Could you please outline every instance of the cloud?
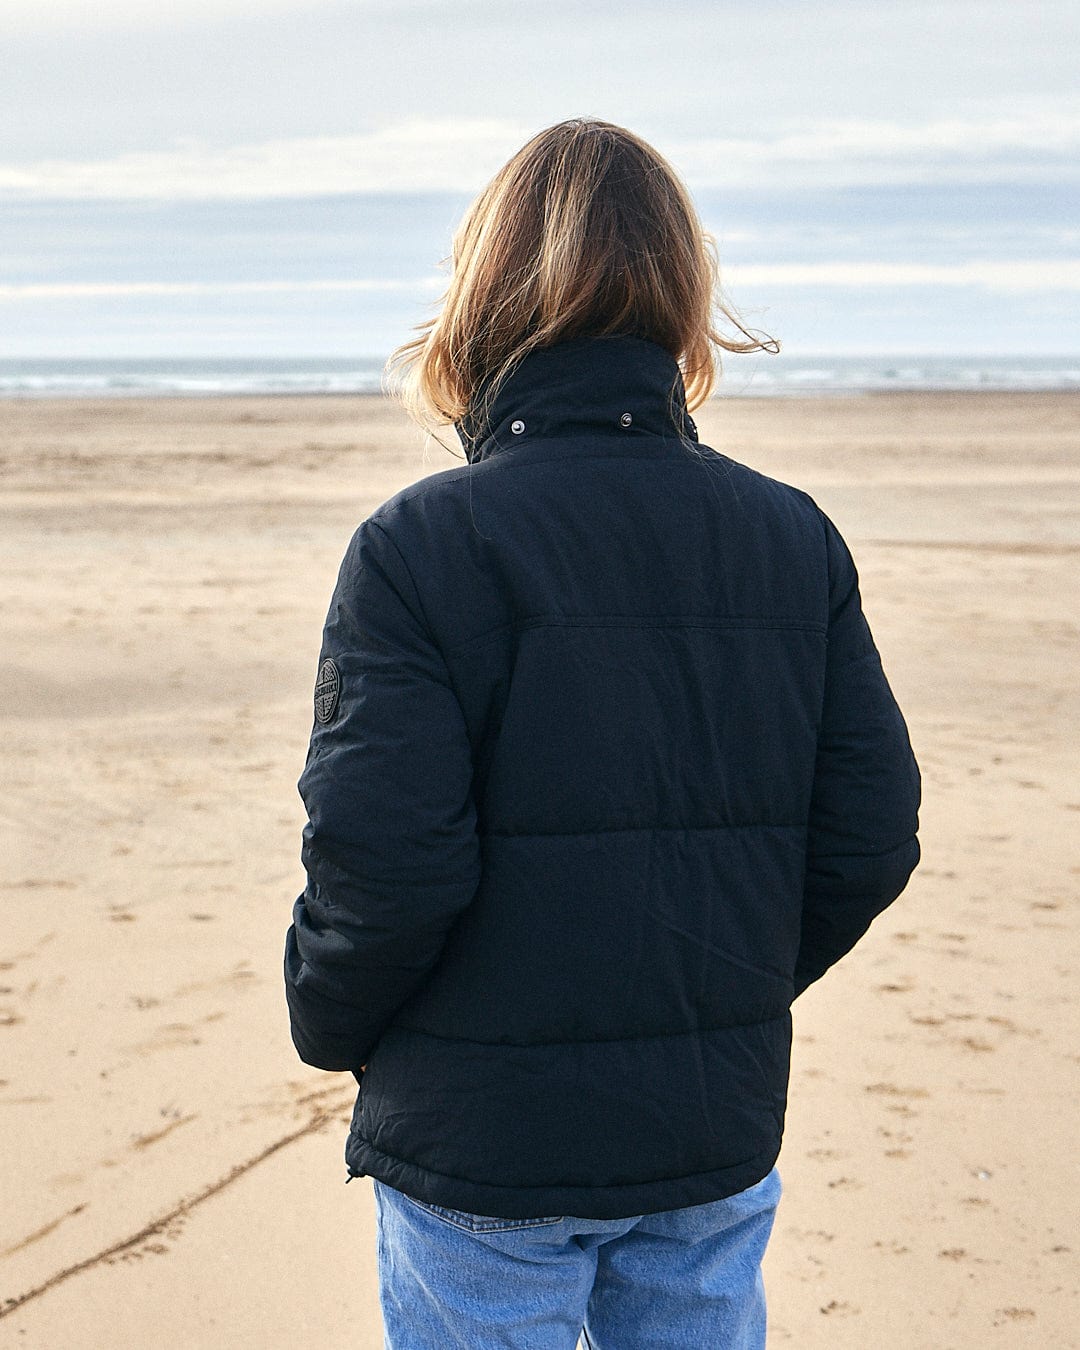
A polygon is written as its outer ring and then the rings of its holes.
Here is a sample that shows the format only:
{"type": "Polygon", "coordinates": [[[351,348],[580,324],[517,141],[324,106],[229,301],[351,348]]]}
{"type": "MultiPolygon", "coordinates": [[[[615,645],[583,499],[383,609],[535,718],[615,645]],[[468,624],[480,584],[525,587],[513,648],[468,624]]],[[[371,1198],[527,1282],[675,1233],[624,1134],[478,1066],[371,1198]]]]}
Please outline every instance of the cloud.
{"type": "MultiPolygon", "coordinates": [[[[411,119],[354,135],[281,138],[214,149],[195,139],[181,139],[165,149],[90,160],[45,159],[23,164],[0,164],[0,199],[242,199],[318,196],[355,192],[476,191],[534,130],[504,118],[411,119]]],[[[832,119],[763,137],[657,139],[657,144],[694,188],[844,187],[877,184],[960,184],[1076,181],[1080,176],[1080,98],[1073,116],[1061,105],[993,119],[947,119],[911,124],[880,120],[832,119]]]]}
{"type": "Polygon", "coordinates": [[[410,279],[347,279],[180,282],[157,281],[135,282],[0,283],[0,300],[83,299],[90,298],[163,296],[161,297],[334,292],[388,293],[443,289],[445,280],[437,276],[410,279]]]}
{"type": "Polygon", "coordinates": [[[365,134],[280,139],[213,150],[193,141],[182,141],[165,151],[132,153],[94,161],[47,160],[27,165],[0,165],[0,195],[40,198],[185,199],[295,197],[355,192],[438,191],[480,186],[529,134],[511,122],[493,119],[407,121],[365,134]]]}
{"type": "MultiPolygon", "coordinates": [[[[742,294],[767,287],[868,289],[970,287],[999,292],[1080,291],[1080,258],[1057,261],[1033,261],[983,260],[947,265],[907,263],[833,262],[732,267],[724,272],[725,289],[737,289],[742,294]]],[[[398,293],[414,295],[443,290],[445,279],[436,274],[408,279],[345,278],[341,279],[203,282],[187,281],[36,283],[0,284],[0,302],[96,299],[104,297],[126,298],[327,293],[398,293]]]]}
{"type": "Polygon", "coordinates": [[[39,32],[57,31],[67,34],[74,28],[174,26],[178,23],[200,24],[233,16],[257,18],[273,12],[307,11],[327,7],[326,0],[166,0],[79,0],[4,0],[5,23],[9,30],[39,32]]]}
{"type": "Polygon", "coordinates": [[[821,121],[804,130],[762,138],[698,139],[672,147],[672,156],[689,182],[696,186],[761,186],[788,183],[793,186],[846,186],[880,184],[951,184],[1010,181],[1076,179],[1080,174],[1080,117],[1064,116],[1065,108],[1054,108],[1005,118],[983,119],[949,119],[913,124],[882,120],[836,119],[821,121]]]}
{"type": "Polygon", "coordinates": [[[978,260],[952,264],[845,262],[794,263],[731,268],[731,279],[741,288],[768,287],[832,287],[855,288],[880,287],[976,287],[988,290],[1014,292],[1080,290],[1080,259],[1064,259],[1056,261],[1010,260],[978,260]]]}

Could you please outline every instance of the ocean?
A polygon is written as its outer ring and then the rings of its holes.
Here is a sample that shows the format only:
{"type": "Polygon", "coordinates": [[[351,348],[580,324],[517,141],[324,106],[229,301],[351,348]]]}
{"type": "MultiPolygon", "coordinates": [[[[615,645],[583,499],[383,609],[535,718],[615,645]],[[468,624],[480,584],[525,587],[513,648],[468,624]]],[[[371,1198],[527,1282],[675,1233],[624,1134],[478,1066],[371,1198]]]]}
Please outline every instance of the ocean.
{"type": "MultiPolygon", "coordinates": [[[[376,357],[334,357],[182,358],[0,358],[0,397],[46,398],[314,394],[368,394],[380,392],[383,359],[376,357]]],[[[779,354],[727,355],[717,393],[721,397],[778,397],[800,395],[855,395],[886,391],[1080,391],[1080,356],[849,356],[779,354]]]]}

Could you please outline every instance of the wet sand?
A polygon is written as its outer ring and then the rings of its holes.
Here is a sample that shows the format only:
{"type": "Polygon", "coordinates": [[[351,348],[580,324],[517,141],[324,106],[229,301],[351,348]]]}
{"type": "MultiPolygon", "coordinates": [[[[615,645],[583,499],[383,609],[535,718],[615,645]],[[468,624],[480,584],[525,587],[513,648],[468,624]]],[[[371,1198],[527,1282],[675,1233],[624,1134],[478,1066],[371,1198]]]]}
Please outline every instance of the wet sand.
{"type": "MultiPolygon", "coordinates": [[[[55,1347],[380,1347],[371,1182],[345,1185],[341,1154],[353,1080],[304,1068],[290,1045],[278,964],[291,901],[302,885],[298,794],[321,625],[340,557],[355,523],[399,487],[457,461],[378,398],[0,401],[1,751],[5,790],[0,808],[0,1114],[5,1172],[0,1220],[0,1345],[55,1347]]],[[[917,394],[799,400],[719,400],[697,415],[703,441],[812,492],[845,533],[861,570],[865,606],[924,771],[923,863],[909,889],[855,952],[797,1004],[791,1103],[781,1168],[786,1188],[766,1266],[772,1346],[929,1349],[1077,1345],[1078,888],[1080,884],[1080,693],[1080,396],[917,394]]]]}

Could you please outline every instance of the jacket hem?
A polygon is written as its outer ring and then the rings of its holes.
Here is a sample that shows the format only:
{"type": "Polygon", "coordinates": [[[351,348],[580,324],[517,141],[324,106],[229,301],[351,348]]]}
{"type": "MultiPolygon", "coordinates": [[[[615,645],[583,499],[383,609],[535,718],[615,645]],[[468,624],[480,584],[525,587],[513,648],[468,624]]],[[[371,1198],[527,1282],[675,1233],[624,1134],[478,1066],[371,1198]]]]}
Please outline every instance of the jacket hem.
{"type": "Polygon", "coordinates": [[[651,1180],[597,1185],[546,1185],[528,1186],[479,1182],[443,1174],[382,1152],[354,1131],[349,1135],[346,1157],[350,1177],[369,1176],[419,1201],[480,1215],[504,1218],[531,1218],[539,1215],[597,1219],[618,1219],[708,1203],[730,1197],[758,1183],[771,1171],[779,1155],[780,1141],[749,1157],[713,1170],[651,1180]]]}

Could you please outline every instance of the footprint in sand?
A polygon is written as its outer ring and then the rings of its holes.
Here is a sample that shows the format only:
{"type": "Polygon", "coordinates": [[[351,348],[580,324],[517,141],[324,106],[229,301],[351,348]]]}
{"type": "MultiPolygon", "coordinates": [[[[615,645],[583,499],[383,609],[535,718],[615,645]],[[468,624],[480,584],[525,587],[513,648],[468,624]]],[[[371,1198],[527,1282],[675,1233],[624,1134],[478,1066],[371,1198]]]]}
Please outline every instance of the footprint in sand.
{"type": "Polygon", "coordinates": [[[989,1024],[1011,1034],[1023,1035],[1032,1038],[1041,1038],[1043,1033],[1038,1028],[1022,1027],[1010,1019],[999,1015],[988,1015],[984,1020],[989,1024]]]}
{"type": "Polygon", "coordinates": [[[1033,1321],[1036,1317],[1036,1312],[1033,1308],[1013,1306],[995,1310],[994,1326],[1000,1326],[1019,1321],[1033,1321]]]}
{"type": "Polygon", "coordinates": [[[184,997],[195,993],[218,990],[222,987],[240,988],[253,982],[257,982],[260,978],[255,970],[251,969],[249,961],[240,962],[230,971],[214,979],[189,983],[175,988],[172,997],[184,997]]]}
{"type": "Polygon", "coordinates": [[[914,1143],[913,1136],[905,1131],[895,1131],[878,1125],[876,1133],[883,1139],[889,1141],[890,1146],[883,1150],[883,1155],[888,1158],[902,1160],[912,1156],[912,1150],[906,1146],[914,1143]]]}
{"type": "Polygon", "coordinates": [[[877,1240],[872,1244],[873,1249],[893,1255],[901,1255],[908,1254],[911,1249],[907,1246],[896,1241],[887,1241],[877,1240]]]}
{"type": "Polygon", "coordinates": [[[928,1098],[930,1094],[926,1089],[919,1087],[905,1087],[887,1082],[879,1082],[865,1086],[864,1091],[870,1094],[889,1097],[904,1098],[928,1098]]]}
{"type": "Polygon", "coordinates": [[[849,1316],[858,1315],[860,1311],[859,1307],[844,1301],[830,1300],[827,1304],[820,1306],[819,1312],[827,1316],[849,1316]]]}
{"type": "Polygon", "coordinates": [[[145,1055],[186,1046],[197,1046],[203,1044],[192,1025],[180,1022],[165,1024],[156,1029],[153,1036],[130,1047],[132,1052],[139,1055],[145,1055]]]}
{"type": "Polygon", "coordinates": [[[824,1230],[802,1230],[793,1228],[788,1230],[796,1237],[803,1240],[819,1240],[827,1242],[831,1242],[835,1240],[835,1234],[824,1230]]]}

